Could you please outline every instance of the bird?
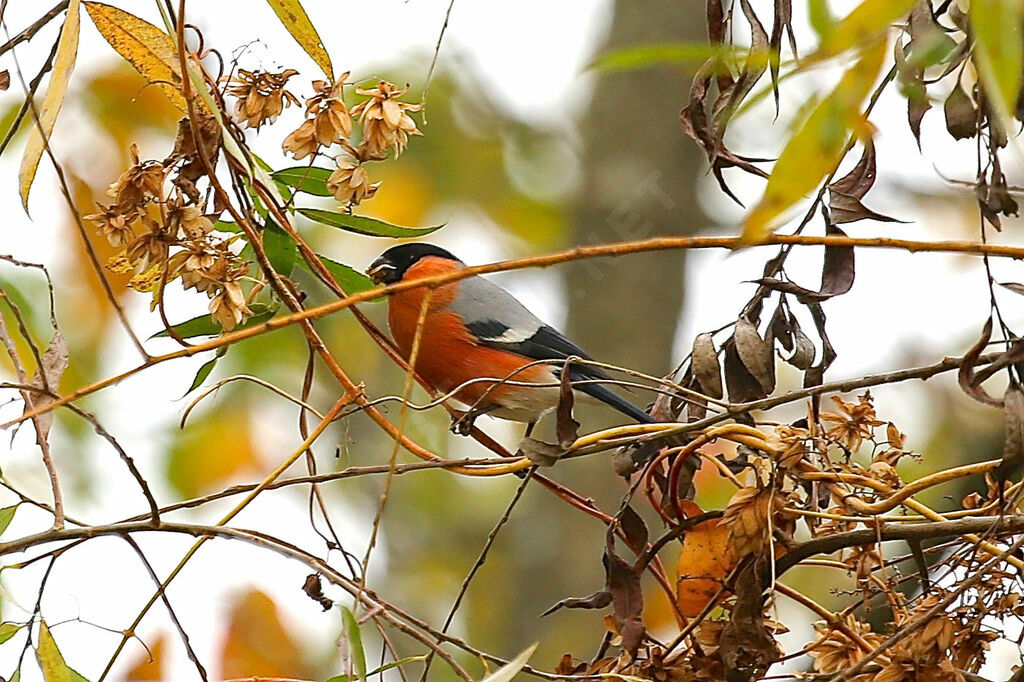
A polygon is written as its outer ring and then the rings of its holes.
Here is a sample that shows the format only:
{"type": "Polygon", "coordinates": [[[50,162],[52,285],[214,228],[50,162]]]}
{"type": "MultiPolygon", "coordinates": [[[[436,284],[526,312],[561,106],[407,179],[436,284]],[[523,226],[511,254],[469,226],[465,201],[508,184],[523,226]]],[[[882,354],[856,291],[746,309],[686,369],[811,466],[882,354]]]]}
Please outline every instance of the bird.
{"type": "MultiPolygon", "coordinates": [[[[571,357],[590,360],[590,356],[558,330],[539,319],[508,291],[477,274],[430,289],[420,286],[393,293],[388,297],[388,324],[398,351],[408,362],[411,358],[425,295],[432,290],[424,312],[414,369],[426,382],[442,393],[454,392],[454,398],[470,409],[453,423],[453,430],[466,436],[477,416],[486,415],[527,424],[527,438],[540,418],[558,407],[564,361],[571,357]]],[[[375,284],[382,285],[462,270],[467,265],[447,250],[430,243],[405,243],[388,249],[368,266],[366,273],[375,284]]],[[[569,377],[574,389],[613,408],[637,422],[652,423],[656,421],[650,414],[599,383],[611,379],[607,373],[592,364],[569,364],[569,377]]]]}

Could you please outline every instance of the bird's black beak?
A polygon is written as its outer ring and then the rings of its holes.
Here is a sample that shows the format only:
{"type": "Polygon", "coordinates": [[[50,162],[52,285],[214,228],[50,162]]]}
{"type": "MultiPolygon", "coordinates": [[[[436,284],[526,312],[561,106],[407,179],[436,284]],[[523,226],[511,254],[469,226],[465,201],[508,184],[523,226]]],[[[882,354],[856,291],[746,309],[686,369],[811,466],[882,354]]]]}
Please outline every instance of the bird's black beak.
{"type": "Polygon", "coordinates": [[[393,275],[398,270],[392,263],[382,258],[378,258],[370,264],[366,271],[366,273],[373,282],[378,285],[390,283],[394,281],[393,275]]]}

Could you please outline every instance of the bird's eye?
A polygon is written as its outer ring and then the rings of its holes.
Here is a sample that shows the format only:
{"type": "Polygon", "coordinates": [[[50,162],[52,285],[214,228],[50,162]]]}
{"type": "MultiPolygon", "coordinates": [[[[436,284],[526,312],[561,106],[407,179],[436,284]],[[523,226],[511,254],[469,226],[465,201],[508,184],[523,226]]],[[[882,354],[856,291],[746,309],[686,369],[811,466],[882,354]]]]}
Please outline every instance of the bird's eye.
{"type": "Polygon", "coordinates": [[[397,280],[393,276],[397,269],[393,264],[386,262],[374,262],[365,272],[375,284],[389,283],[397,280]]]}

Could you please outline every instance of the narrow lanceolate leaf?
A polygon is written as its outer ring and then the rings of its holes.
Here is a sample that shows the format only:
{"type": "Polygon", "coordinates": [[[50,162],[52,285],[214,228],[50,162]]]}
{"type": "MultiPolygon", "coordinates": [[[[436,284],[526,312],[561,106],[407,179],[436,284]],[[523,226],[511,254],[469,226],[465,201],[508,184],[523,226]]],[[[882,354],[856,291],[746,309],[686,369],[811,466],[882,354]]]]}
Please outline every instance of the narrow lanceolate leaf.
{"type": "MultiPolygon", "coordinates": [[[[188,339],[200,336],[213,336],[221,334],[223,330],[220,325],[213,321],[208,313],[170,327],[177,335],[184,339],[188,339]]],[[[276,311],[261,304],[254,304],[248,307],[255,314],[243,323],[235,327],[235,331],[260,324],[272,318],[276,311]]],[[[165,329],[155,334],[149,338],[170,337],[170,333],[165,329]]]]}
{"type": "Polygon", "coordinates": [[[30,132],[19,171],[19,191],[23,207],[28,211],[28,198],[42,155],[48,144],[64,99],[77,56],[80,24],[80,0],[70,0],[65,20],[59,39],[50,82],[47,91],[30,132]]]}
{"type": "Polygon", "coordinates": [[[972,0],[969,9],[970,22],[974,30],[975,45],[973,49],[973,58],[986,91],[1004,122],[1015,112],[1021,86],[1022,66],[1024,62],[1024,43],[1022,39],[1021,23],[1024,18],[1024,0],[972,0]]]}
{"type": "Polygon", "coordinates": [[[352,611],[343,607],[342,609],[345,632],[351,661],[358,680],[365,681],[367,672],[366,667],[366,663],[365,652],[363,647],[359,625],[352,611]]]}
{"type": "Polygon", "coordinates": [[[36,650],[36,656],[45,682],[73,682],[76,678],[76,674],[65,662],[54,640],[46,623],[41,621],[40,625],[39,640],[36,650]]]}
{"type": "Polygon", "coordinates": [[[159,28],[119,8],[98,2],[84,2],[85,6],[97,29],[115,51],[137,70],[149,83],[157,85],[180,111],[187,112],[187,105],[180,91],[181,80],[178,55],[173,40],[159,28]]]}
{"type": "Polygon", "coordinates": [[[782,215],[818,186],[826,175],[834,171],[841,160],[851,131],[864,124],[861,107],[875,82],[888,49],[886,40],[880,40],[867,50],[856,64],[849,69],[835,89],[815,107],[806,121],[791,138],[782,152],[769,178],[764,196],[747,217],[742,240],[748,243],[755,243],[767,235],[778,223],[782,215]]]}
{"type": "Polygon", "coordinates": [[[526,649],[504,666],[480,681],[482,682],[510,682],[525,666],[538,645],[535,643],[526,649]]]}
{"type": "MultiPolygon", "coordinates": [[[[331,259],[321,254],[316,255],[348,296],[374,288],[374,284],[366,275],[347,265],[331,259]]],[[[305,259],[299,258],[296,263],[309,273],[314,274],[305,259]]]]}
{"type": "Polygon", "coordinates": [[[365,235],[396,238],[421,237],[440,229],[443,225],[420,228],[397,226],[378,219],[350,214],[340,213],[320,209],[306,208],[298,208],[297,211],[303,216],[320,223],[352,232],[365,235]]]}
{"type": "Polygon", "coordinates": [[[267,0],[269,4],[282,23],[292,36],[322,70],[333,83],[334,79],[333,70],[330,58],[315,27],[312,23],[299,0],[267,0]]]}
{"type": "Polygon", "coordinates": [[[821,59],[832,57],[880,36],[888,30],[891,24],[901,21],[912,9],[917,0],[864,0],[849,15],[834,24],[823,29],[823,39],[817,51],[808,58],[808,63],[821,59]]]}
{"type": "Polygon", "coordinates": [[[331,174],[333,170],[319,167],[299,166],[275,171],[272,175],[273,179],[299,191],[317,196],[326,197],[333,196],[326,185],[326,181],[331,174]]]}

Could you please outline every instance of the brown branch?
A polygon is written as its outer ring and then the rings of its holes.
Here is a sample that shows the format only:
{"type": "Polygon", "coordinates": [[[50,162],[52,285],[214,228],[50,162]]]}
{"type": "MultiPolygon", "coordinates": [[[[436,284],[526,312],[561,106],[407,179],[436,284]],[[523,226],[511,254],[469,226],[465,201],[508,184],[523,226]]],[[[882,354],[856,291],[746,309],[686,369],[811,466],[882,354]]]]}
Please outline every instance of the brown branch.
{"type": "MultiPolygon", "coordinates": [[[[307,320],[319,319],[338,311],[384,296],[419,287],[435,287],[476,275],[546,266],[578,260],[664,250],[703,249],[735,249],[742,246],[738,237],[660,237],[630,242],[623,242],[576,248],[548,255],[508,260],[396,283],[351,295],[341,299],[272,319],[262,324],[228,333],[209,341],[152,358],[149,362],[120,374],[83,387],[50,405],[50,409],[115,384],[151,365],[212,350],[307,320]]],[[[787,244],[811,246],[854,246],[899,249],[915,252],[983,254],[1024,260],[1024,248],[963,241],[928,242],[882,238],[877,239],[824,236],[769,235],[757,246],[787,244]]],[[[958,367],[950,363],[960,361],[947,359],[929,373],[925,367],[923,377],[958,367]]],[[[38,413],[30,413],[0,425],[0,429],[9,427],[38,413]]]]}
{"type": "Polygon", "coordinates": [[[40,30],[63,11],[67,9],[69,2],[68,0],[62,0],[37,20],[23,30],[13,38],[0,45],[0,56],[9,51],[19,44],[32,39],[35,35],[40,30]]]}
{"type": "Polygon", "coordinates": [[[882,523],[879,527],[844,532],[810,540],[797,545],[775,562],[775,575],[779,576],[805,559],[820,554],[830,554],[846,548],[882,541],[906,540],[915,541],[953,537],[977,533],[1013,534],[1024,532],[1024,515],[972,518],[940,522],[928,522],[916,524],[900,523],[882,523]]]}

